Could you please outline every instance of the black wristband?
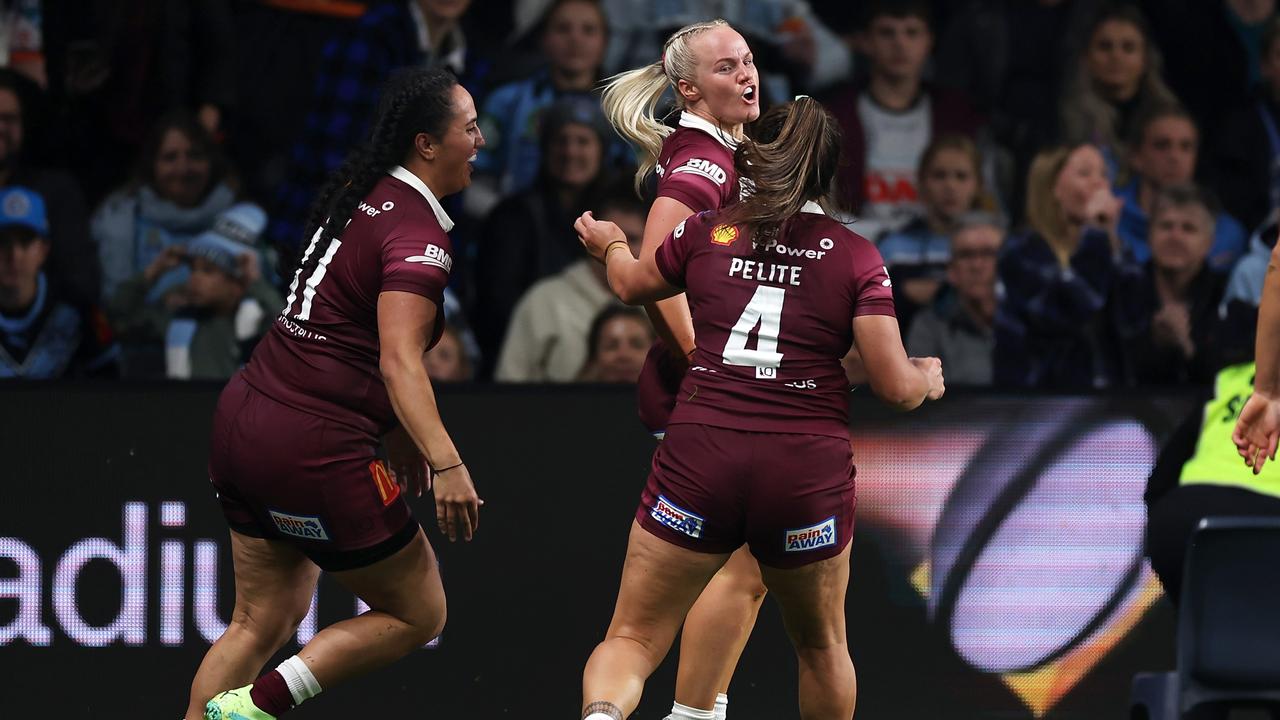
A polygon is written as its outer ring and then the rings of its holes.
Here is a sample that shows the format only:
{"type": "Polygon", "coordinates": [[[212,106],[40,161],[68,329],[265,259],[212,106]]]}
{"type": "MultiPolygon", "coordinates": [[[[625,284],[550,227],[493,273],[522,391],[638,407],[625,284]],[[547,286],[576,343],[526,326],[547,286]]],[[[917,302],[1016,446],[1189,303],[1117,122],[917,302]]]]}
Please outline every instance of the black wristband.
{"type": "Polygon", "coordinates": [[[454,469],[462,466],[466,463],[460,462],[457,464],[443,468],[438,469],[432,468],[433,473],[440,474],[446,471],[454,469]]]}

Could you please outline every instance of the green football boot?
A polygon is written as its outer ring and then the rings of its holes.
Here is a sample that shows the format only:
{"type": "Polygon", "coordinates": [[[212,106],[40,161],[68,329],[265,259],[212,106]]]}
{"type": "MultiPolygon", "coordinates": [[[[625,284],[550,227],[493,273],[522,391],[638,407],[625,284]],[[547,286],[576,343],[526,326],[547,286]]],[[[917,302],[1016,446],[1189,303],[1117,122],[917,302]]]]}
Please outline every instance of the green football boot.
{"type": "Polygon", "coordinates": [[[251,685],[223,692],[217,695],[207,703],[204,716],[205,720],[276,720],[275,716],[269,714],[256,707],[250,696],[251,685]]]}

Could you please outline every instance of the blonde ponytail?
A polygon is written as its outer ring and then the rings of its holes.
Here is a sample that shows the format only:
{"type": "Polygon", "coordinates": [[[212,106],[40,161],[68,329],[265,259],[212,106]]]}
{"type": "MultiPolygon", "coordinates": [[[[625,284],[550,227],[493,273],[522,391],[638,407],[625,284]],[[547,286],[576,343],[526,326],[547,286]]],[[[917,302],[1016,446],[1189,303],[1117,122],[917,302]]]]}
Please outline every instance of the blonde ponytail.
{"type": "Polygon", "coordinates": [[[662,67],[663,62],[659,61],[634,70],[623,72],[608,79],[601,98],[603,110],[611,125],[625,138],[639,148],[640,154],[640,164],[635,179],[635,186],[638,193],[646,176],[655,168],[663,142],[672,130],[656,118],[656,106],[670,83],[662,67]]]}
{"type": "MultiPolygon", "coordinates": [[[[634,70],[624,72],[607,79],[602,95],[602,107],[610,123],[620,134],[639,148],[641,156],[634,184],[638,193],[647,175],[656,167],[663,141],[673,130],[656,117],[657,105],[668,86],[674,88],[680,79],[692,83],[696,74],[697,58],[689,46],[689,41],[702,32],[721,26],[729,27],[723,18],[685,26],[670,36],[664,44],[662,56],[659,60],[634,70]]],[[[676,92],[676,105],[683,110],[685,100],[676,92]]]]}

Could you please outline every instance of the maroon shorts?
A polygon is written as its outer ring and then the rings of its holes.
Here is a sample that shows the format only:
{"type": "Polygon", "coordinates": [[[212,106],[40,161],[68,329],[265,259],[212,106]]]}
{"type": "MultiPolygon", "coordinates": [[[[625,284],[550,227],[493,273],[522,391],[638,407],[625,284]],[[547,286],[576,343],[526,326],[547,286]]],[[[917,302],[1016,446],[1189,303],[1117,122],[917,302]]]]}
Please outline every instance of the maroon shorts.
{"type": "Polygon", "coordinates": [[[673,424],[653,457],[652,469],[635,516],[645,530],[675,545],[706,553],[730,553],[745,543],[760,563],[773,568],[794,568],[838,555],[852,538],[856,500],[852,454],[849,440],[817,435],[748,432],[697,424],[673,424]]]}
{"type": "Polygon", "coordinates": [[[222,392],[215,413],[210,449],[209,474],[230,528],[247,535],[291,542],[323,569],[333,571],[365,567],[391,555],[411,542],[419,528],[381,460],[376,459],[377,441],[355,428],[285,406],[252,388],[237,373],[222,392]]]}
{"type": "Polygon", "coordinates": [[[676,398],[685,373],[684,367],[671,355],[667,345],[661,340],[657,340],[650,348],[637,383],[637,406],[641,422],[657,438],[662,439],[676,403],[676,398]]]}

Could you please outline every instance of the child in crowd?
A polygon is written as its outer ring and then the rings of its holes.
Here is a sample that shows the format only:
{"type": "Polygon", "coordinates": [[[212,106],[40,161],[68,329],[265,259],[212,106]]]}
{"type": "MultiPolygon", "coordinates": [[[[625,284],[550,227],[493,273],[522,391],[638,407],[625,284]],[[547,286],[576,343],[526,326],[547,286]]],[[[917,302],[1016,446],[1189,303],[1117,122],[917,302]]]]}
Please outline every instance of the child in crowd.
{"type": "MultiPolygon", "coordinates": [[[[186,244],[170,246],[137,277],[123,283],[112,306],[112,317],[123,338],[151,345],[156,352],[163,341],[163,375],[178,379],[227,379],[246,361],[254,345],[270,326],[284,302],[277,291],[260,277],[258,239],[266,226],[266,214],[254,204],[241,203],[221,213],[213,227],[186,244]],[[180,302],[174,309],[145,302],[153,282],[181,263],[191,270],[180,302]]],[[[131,374],[146,375],[145,369],[130,369],[131,374]]]]}

